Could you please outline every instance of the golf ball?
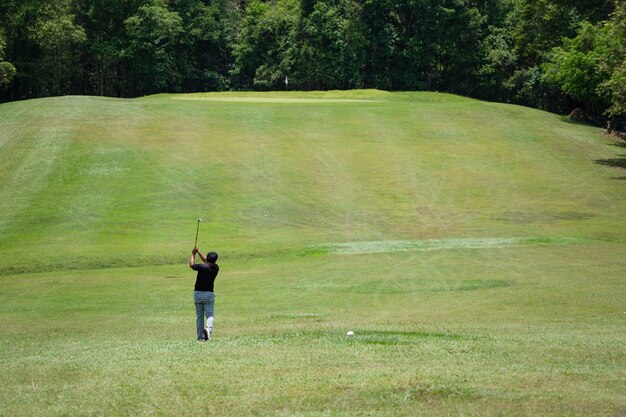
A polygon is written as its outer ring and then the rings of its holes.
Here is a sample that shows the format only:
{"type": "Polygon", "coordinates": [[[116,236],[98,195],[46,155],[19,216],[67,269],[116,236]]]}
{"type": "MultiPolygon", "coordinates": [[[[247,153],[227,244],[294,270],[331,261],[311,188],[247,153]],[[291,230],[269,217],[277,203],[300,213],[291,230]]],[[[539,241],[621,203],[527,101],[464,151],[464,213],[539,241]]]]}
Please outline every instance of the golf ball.
{"type": "Polygon", "coordinates": [[[354,332],[352,331],[348,331],[346,334],[346,336],[350,337],[354,336],[354,332]]]}

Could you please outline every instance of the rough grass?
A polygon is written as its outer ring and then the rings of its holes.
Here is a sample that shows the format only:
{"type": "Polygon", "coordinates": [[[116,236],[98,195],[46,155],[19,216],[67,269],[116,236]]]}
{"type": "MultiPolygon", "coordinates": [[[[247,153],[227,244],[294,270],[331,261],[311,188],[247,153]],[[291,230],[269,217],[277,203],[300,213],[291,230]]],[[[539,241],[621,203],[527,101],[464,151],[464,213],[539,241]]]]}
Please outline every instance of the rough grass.
{"type": "Polygon", "coordinates": [[[534,110],[434,93],[394,93],[366,91],[160,95],[131,101],[77,96],[0,104],[0,415],[5,416],[253,416],[503,416],[614,416],[626,413],[625,259],[626,203],[620,166],[595,162],[619,158],[621,151],[601,131],[534,110]],[[193,241],[197,217],[203,217],[198,246],[220,252],[215,334],[212,343],[196,343],[192,297],[193,274],[185,265],[193,241]]]}

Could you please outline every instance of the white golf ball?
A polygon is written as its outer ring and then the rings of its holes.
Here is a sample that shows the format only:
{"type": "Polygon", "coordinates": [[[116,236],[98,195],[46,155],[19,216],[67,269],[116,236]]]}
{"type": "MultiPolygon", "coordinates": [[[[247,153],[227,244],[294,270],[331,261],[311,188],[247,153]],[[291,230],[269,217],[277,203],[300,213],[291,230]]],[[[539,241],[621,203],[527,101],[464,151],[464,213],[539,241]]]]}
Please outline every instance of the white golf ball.
{"type": "Polygon", "coordinates": [[[346,334],[346,336],[350,337],[354,336],[354,332],[352,331],[348,331],[346,334]]]}

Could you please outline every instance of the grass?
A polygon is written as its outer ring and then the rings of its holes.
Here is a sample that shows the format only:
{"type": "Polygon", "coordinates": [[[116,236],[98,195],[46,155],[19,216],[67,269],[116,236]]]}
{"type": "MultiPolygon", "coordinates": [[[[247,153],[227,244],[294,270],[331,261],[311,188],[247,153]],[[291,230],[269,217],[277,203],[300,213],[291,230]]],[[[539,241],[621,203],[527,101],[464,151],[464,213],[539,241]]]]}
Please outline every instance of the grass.
{"type": "Polygon", "coordinates": [[[626,226],[622,168],[597,162],[617,159],[622,151],[596,128],[568,123],[558,116],[526,108],[433,93],[394,93],[367,91],[161,95],[132,100],[85,97],[64,97],[1,104],[0,112],[0,416],[185,416],[189,415],[272,416],[503,416],[614,416],[626,413],[625,272],[626,226]],[[196,343],[192,297],[194,275],[186,266],[198,217],[203,217],[198,246],[220,252],[214,341],[196,343]]]}

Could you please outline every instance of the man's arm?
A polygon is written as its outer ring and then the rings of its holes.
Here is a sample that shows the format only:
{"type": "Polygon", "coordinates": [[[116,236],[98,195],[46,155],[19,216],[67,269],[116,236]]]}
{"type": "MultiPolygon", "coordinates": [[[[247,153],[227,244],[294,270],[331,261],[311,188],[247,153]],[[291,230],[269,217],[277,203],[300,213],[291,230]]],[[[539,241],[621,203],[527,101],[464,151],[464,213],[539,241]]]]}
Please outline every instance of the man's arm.
{"type": "Polygon", "coordinates": [[[198,250],[195,246],[192,251],[191,258],[190,257],[189,267],[193,269],[193,265],[195,264],[195,256],[197,252],[198,254],[198,250]]]}
{"type": "Polygon", "coordinates": [[[197,252],[200,257],[204,263],[207,263],[207,259],[205,255],[203,255],[198,249],[198,252],[197,252]]]}

